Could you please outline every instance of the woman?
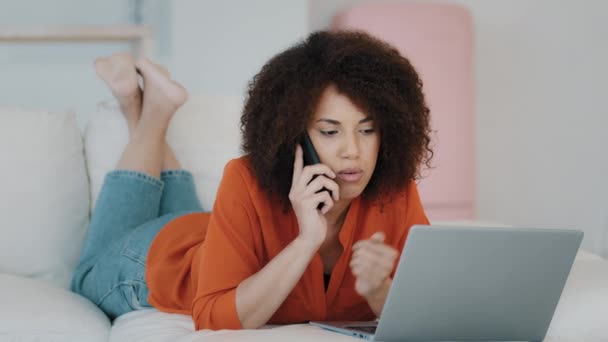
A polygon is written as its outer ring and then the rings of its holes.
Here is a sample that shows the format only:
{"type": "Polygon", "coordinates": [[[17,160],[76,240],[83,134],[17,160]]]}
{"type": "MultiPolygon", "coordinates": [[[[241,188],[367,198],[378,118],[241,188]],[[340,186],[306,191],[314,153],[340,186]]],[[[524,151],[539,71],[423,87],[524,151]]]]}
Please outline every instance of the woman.
{"type": "Polygon", "coordinates": [[[432,155],[429,136],[429,113],[422,91],[422,84],[412,65],[389,45],[360,32],[319,32],[271,59],[251,81],[241,123],[244,156],[227,163],[212,212],[204,214],[194,191],[191,174],[181,168],[164,137],[171,116],[186,99],[185,90],[170,79],[166,71],[143,58],[135,63],[128,55],[114,56],[97,62],[98,74],[110,85],[129,123],[131,138],[116,169],[107,175],[92,219],[83,255],[72,282],[72,289],[92,300],[112,318],[149,305],[162,311],[192,315],[196,329],[226,329],[257,328],[266,324],[296,323],[311,320],[371,320],[380,315],[410,226],[428,223],[414,183],[421,163],[428,163],[432,155]],[[307,132],[322,163],[305,167],[300,142],[307,132]],[[143,99],[137,84],[137,69],[144,81],[143,99]]]}

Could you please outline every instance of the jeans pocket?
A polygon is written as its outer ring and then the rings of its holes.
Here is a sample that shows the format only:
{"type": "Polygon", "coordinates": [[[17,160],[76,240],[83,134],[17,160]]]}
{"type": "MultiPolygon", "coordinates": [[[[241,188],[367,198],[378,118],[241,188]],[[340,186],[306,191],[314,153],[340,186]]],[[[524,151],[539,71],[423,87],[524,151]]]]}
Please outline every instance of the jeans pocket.
{"type": "Polygon", "coordinates": [[[147,301],[148,291],[147,286],[143,280],[134,280],[129,283],[125,284],[120,287],[124,297],[127,303],[128,303],[132,310],[138,310],[143,309],[150,306],[147,301]]]}
{"type": "Polygon", "coordinates": [[[160,230],[172,220],[179,216],[179,214],[169,214],[157,218],[135,228],[127,237],[122,248],[121,254],[130,259],[145,267],[148,253],[150,246],[160,230]]]}
{"type": "Polygon", "coordinates": [[[123,249],[121,253],[124,256],[132,260],[145,267],[146,261],[146,254],[141,253],[141,251],[137,249],[132,246],[126,245],[123,249]]]}
{"type": "Polygon", "coordinates": [[[126,239],[120,254],[134,261],[141,266],[145,267],[148,251],[152,241],[158,231],[154,220],[136,228],[126,239]]]}
{"type": "Polygon", "coordinates": [[[148,289],[144,281],[137,279],[124,281],[117,284],[106,293],[96,305],[106,313],[111,320],[129,312],[149,307],[147,300],[148,289]]]}

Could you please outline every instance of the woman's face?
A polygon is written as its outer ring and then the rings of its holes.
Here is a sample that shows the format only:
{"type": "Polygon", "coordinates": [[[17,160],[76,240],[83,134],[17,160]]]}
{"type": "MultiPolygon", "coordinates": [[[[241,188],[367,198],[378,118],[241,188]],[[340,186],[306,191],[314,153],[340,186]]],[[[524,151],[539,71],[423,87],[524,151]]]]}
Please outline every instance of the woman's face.
{"type": "Polygon", "coordinates": [[[371,179],[376,165],[380,144],[380,134],[371,118],[359,108],[345,95],[339,93],[334,85],[330,85],[324,91],[321,96],[312,120],[307,129],[309,135],[321,162],[331,168],[337,175],[335,180],[340,188],[340,199],[352,199],[361,194],[371,179]]]}

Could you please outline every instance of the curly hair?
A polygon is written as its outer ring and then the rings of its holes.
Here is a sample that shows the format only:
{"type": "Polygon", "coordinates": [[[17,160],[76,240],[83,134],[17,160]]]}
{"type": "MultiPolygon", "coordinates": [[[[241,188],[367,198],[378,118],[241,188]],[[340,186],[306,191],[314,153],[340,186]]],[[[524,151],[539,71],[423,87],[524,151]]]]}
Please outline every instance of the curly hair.
{"type": "Polygon", "coordinates": [[[380,148],[375,170],[362,195],[370,199],[388,198],[407,187],[409,182],[420,178],[420,165],[425,164],[428,168],[433,154],[431,147],[430,113],[424,98],[421,79],[409,61],[390,45],[365,33],[356,31],[325,32],[313,32],[309,37],[269,60],[249,84],[244,108],[241,118],[242,150],[247,155],[254,173],[262,189],[270,196],[277,196],[284,204],[284,209],[289,207],[288,195],[291,187],[296,144],[300,142],[315,111],[322,93],[330,84],[373,118],[381,136],[380,148]]]}

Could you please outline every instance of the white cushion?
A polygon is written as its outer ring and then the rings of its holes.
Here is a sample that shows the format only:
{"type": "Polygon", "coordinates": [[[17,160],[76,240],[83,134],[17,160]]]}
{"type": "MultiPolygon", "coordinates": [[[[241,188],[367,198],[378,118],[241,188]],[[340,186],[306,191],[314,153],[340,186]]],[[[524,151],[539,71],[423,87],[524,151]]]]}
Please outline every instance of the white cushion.
{"type": "Polygon", "coordinates": [[[216,342],[232,341],[261,342],[281,342],[285,341],[296,342],[306,342],[313,341],[317,342],[362,341],[359,339],[334,333],[308,324],[278,325],[270,325],[259,329],[225,330],[214,331],[210,330],[204,330],[194,331],[194,325],[190,316],[160,312],[153,309],[132,312],[121,316],[116,320],[112,329],[109,342],[120,342],[124,341],[137,342],[216,342]]]}
{"type": "MultiPolygon", "coordinates": [[[[215,331],[205,330],[195,331],[191,316],[164,313],[153,309],[132,312],[121,316],[115,321],[110,338],[110,342],[129,341],[163,342],[222,341],[287,341],[359,341],[357,339],[337,334],[307,325],[292,325],[275,328],[271,330],[245,330],[235,331],[227,330],[215,331]]],[[[604,322],[608,316],[608,260],[577,258],[566,284],[544,342],[607,341],[608,327],[604,322]]]]}
{"type": "Polygon", "coordinates": [[[4,274],[0,274],[0,292],[1,296],[0,315],[0,340],[26,342],[32,341],[59,342],[106,342],[109,337],[110,323],[107,317],[89,301],[69,291],[51,286],[43,281],[4,274]]]}
{"type": "Polygon", "coordinates": [[[608,261],[601,259],[576,258],[549,328],[548,335],[553,339],[546,341],[608,341],[608,325],[606,320],[608,316],[608,261]]]}
{"type": "MultiPolygon", "coordinates": [[[[226,162],[240,155],[240,136],[239,123],[242,105],[242,99],[238,97],[222,96],[200,96],[193,96],[177,111],[170,124],[167,135],[167,140],[172,147],[181,166],[194,174],[196,188],[204,210],[211,210],[219,182],[226,162]]],[[[114,169],[128,140],[128,132],[126,122],[116,105],[106,104],[100,106],[89,121],[85,130],[85,148],[88,168],[91,184],[93,207],[100,191],[105,174],[114,169]]]]}
{"type": "MultiPolygon", "coordinates": [[[[115,321],[110,338],[110,342],[119,341],[173,342],[190,341],[281,341],[285,340],[298,341],[358,341],[356,339],[326,331],[307,325],[293,325],[280,327],[269,330],[213,331],[207,330],[195,331],[191,316],[163,313],[153,309],[132,312],[121,316],[115,321]]],[[[594,255],[581,251],[577,257],[548,331],[545,342],[603,341],[608,334],[608,327],[604,323],[604,317],[608,317],[608,262],[594,255]]],[[[437,224],[470,225],[509,227],[495,222],[435,222],[437,224]]]]}
{"type": "Polygon", "coordinates": [[[89,190],[80,132],[73,113],[55,113],[18,109],[0,108],[0,172],[0,216],[2,220],[0,224],[0,273],[8,273],[47,280],[57,286],[67,288],[80,254],[88,223],[89,201],[89,190]]]}
{"type": "Polygon", "coordinates": [[[95,208],[96,203],[104,178],[105,174],[115,167],[128,140],[128,131],[126,122],[114,104],[103,103],[98,106],[98,111],[91,116],[87,122],[84,133],[84,146],[87,170],[89,176],[91,196],[91,208],[95,208]]]}

